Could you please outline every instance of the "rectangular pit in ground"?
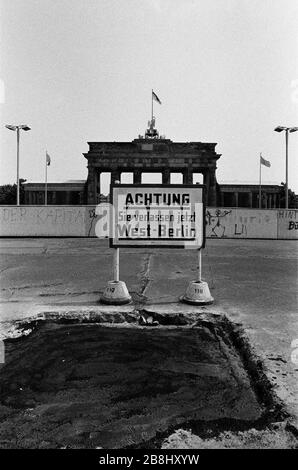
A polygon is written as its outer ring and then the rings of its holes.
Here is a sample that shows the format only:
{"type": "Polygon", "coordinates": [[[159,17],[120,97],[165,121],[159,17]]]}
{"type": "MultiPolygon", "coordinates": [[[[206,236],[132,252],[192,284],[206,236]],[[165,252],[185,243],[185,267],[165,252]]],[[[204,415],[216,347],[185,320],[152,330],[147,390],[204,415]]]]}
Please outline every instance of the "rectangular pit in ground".
{"type": "Polygon", "coordinates": [[[233,427],[260,421],[265,409],[251,385],[250,379],[236,350],[228,336],[220,327],[210,327],[205,323],[194,328],[184,327],[151,328],[129,327],[109,327],[96,324],[63,324],[40,322],[35,330],[28,336],[6,341],[6,363],[0,370],[0,448],[7,447],[94,447],[113,448],[138,447],[168,433],[184,424],[197,422],[212,426],[213,422],[233,423],[233,427]]]}

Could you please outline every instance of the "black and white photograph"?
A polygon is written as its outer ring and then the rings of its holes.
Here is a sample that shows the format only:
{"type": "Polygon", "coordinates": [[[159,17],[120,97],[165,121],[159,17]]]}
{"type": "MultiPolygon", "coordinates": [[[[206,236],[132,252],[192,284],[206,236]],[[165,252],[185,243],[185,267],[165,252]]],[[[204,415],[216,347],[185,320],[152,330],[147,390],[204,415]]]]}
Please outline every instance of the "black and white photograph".
{"type": "Polygon", "coordinates": [[[90,468],[111,467],[130,468],[146,465],[189,465],[209,469],[211,464],[254,465],[268,454],[283,465],[298,447],[298,4],[297,0],[0,0],[0,458],[8,453],[33,466],[34,462],[70,465],[80,461],[90,468]]]}

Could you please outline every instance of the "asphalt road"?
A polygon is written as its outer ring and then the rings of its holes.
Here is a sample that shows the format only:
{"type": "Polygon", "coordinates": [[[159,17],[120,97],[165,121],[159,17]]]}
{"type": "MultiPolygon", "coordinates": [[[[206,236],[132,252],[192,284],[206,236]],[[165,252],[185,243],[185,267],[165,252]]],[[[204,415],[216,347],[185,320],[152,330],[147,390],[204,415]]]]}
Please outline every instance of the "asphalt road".
{"type": "MultiPolygon", "coordinates": [[[[277,393],[286,403],[291,411],[298,416],[297,365],[291,359],[292,341],[298,338],[297,309],[297,271],[298,245],[296,241],[240,240],[208,240],[203,255],[203,279],[207,281],[215,302],[205,310],[226,315],[233,321],[242,324],[252,345],[267,367],[268,375],[275,385],[277,393]]],[[[34,313],[47,305],[75,305],[79,308],[84,305],[97,305],[98,299],[108,280],[112,279],[112,252],[108,246],[108,242],[96,239],[2,239],[0,243],[1,277],[0,322],[11,322],[34,313]]],[[[185,292],[188,282],[196,277],[197,261],[196,253],[191,250],[122,249],[120,259],[120,279],[125,281],[136,302],[145,302],[148,309],[160,312],[184,311],[189,309],[178,302],[178,297],[185,292]]],[[[191,307],[191,312],[200,312],[199,307],[191,307]]]]}

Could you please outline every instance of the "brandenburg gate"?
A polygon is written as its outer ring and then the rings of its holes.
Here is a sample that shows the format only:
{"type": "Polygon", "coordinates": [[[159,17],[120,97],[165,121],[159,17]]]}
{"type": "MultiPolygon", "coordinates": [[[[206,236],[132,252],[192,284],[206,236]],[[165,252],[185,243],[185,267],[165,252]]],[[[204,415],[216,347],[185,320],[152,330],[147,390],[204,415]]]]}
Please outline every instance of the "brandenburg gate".
{"type": "Polygon", "coordinates": [[[88,162],[87,197],[87,204],[98,204],[101,192],[100,183],[100,173],[111,172],[111,182],[121,181],[121,173],[126,172],[133,173],[133,184],[142,184],[142,172],[162,173],[162,184],[170,184],[171,173],[181,173],[183,177],[183,184],[193,184],[193,173],[199,173],[203,175],[203,181],[207,189],[207,206],[217,206],[217,197],[216,164],[221,155],[215,152],[216,143],[188,142],[174,142],[159,135],[155,127],[155,118],[151,118],[144,136],[140,136],[131,142],[88,142],[89,151],[83,154],[88,162]]]}

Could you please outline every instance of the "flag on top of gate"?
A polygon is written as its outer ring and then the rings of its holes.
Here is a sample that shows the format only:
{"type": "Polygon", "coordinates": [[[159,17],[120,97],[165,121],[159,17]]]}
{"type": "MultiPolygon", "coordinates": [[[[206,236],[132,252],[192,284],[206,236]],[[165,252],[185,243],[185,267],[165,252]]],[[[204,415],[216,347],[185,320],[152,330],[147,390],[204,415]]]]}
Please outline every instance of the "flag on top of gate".
{"type": "Polygon", "coordinates": [[[260,163],[267,167],[271,167],[271,163],[269,161],[265,159],[261,156],[260,157],[260,163]]]}
{"type": "Polygon", "coordinates": [[[153,90],[152,91],[152,98],[160,104],[162,104],[160,100],[153,90]]]}
{"type": "Polygon", "coordinates": [[[47,166],[49,166],[51,162],[51,159],[47,151],[46,152],[46,162],[47,166]]]}

